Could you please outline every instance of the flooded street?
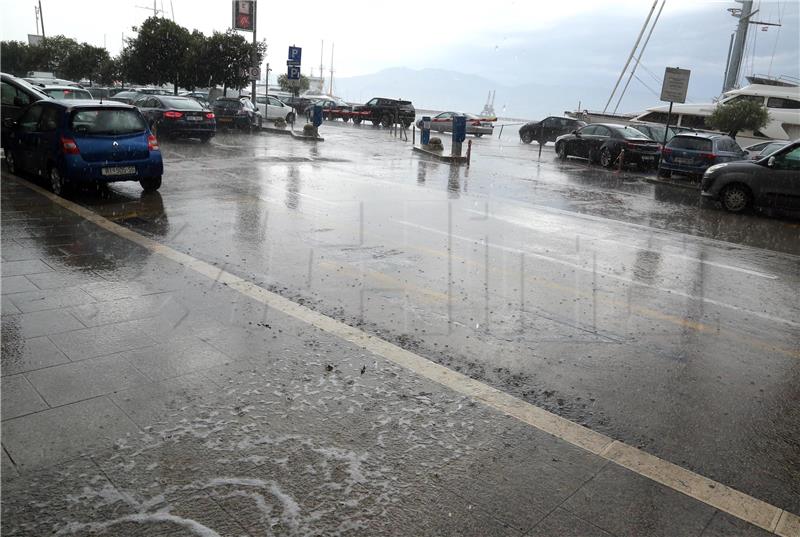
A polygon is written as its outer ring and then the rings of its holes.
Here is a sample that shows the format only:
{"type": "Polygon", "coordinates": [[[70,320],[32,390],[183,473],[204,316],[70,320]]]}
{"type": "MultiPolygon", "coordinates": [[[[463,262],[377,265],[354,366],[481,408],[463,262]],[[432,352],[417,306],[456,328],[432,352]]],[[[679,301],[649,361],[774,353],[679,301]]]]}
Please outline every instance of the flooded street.
{"type": "MultiPolygon", "coordinates": [[[[210,143],[161,141],[165,168],[161,190],[145,195],[137,182],[76,191],[65,196],[87,214],[68,213],[3,170],[3,478],[35,470],[49,497],[94,508],[97,519],[77,521],[61,534],[115,534],[109,522],[136,525],[136,516],[179,517],[178,526],[195,536],[196,510],[221,526],[224,513],[243,508],[250,518],[238,530],[215,530],[224,535],[412,535],[460,535],[420,523],[439,486],[454,505],[481,504],[481,491],[448,482],[478,465],[491,476],[496,453],[511,451],[522,468],[543,457],[581,468],[577,481],[611,470],[600,459],[577,463],[574,444],[525,453],[525,439],[537,434],[545,445],[555,439],[471,400],[469,390],[444,393],[435,376],[379,360],[342,326],[357,329],[491,388],[595,432],[792,513],[800,513],[800,223],[796,215],[754,213],[737,216],[702,204],[698,189],[681,177],[659,183],[653,172],[607,170],[578,159],[558,160],[552,146],[522,145],[514,128],[472,141],[472,166],[455,166],[411,153],[411,145],[382,128],[325,122],[318,144],[270,134],[218,134],[210,143]],[[47,436],[25,421],[71,405],[87,405],[79,414],[113,415],[91,470],[76,452],[61,458],[62,448],[29,450],[47,436]],[[59,490],[43,459],[71,461],[70,474],[95,479],[83,492],[59,490]],[[137,491],[119,504],[104,487],[117,478],[137,491]],[[86,359],[97,362],[62,379],[47,373],[86,359]],[[36,401],[6,403],[6,395],[16,381],[36,401]],[[254,491],[272,499],[271,507],[241,507],[254,491]],[[342,441],[338,447],[304,435],[311,429],[342,441]],[[213,472],[199,462],[205,449],[219,458],[213,472]],[[291,308],[299,304],[320,315],[305,322],[291,308]],[[125,227],[130,237],[97,223],[104,219],[125,227]],[[270,534],[254,531],[262,517],[272,520],[270,534]],[[87,388],[80,378],[103,374],[109,377],[87,388]],[[415,505],[394,521],[391,505],[415,505]],[[173,475],[167,466],[186,458],[188,466],[173,475]],[[302,466],[305,478],[280,480],[302,466]],[[166,503],[177,506],[169,513],[148,508],[166,503]],[[333,496],[347,515],[324,504],[333,496]],[[260,288],[289,301],[259,297],[260,288]],[[366,525],[349,527],[342,521],[361,518],[366,525]],[[165,399],[174,416],[152,402],[165,399]],[[108,397],[113,406],[91,408],[108,397]],[[329,330],[323,316],[340,322],[329,330]],[[269,365],[253,361],[266,352],[269,365]]],[[[543,517],[571,513],[591,521],[600,511],[581,512],[579,495],[567,506],[536,504],[536,520],[493,514],[507,526],[469,535],[558,535],[531,531],[543,517]]],[[[4,503],[4,535],[28,535],[39,521],[21,516],[7,527],[13,504],[4,503]]],[[[707,527],[727,527],[710,513],[695,526],[664,535],[699,535],[707,527]]],[[[609,523],[595,535],[635,534],[609,523]]],[[[513,476],[513,464],[494,475],[513,476]]],[[[58,415],[41,427],[57,427],[58,415]]]]}

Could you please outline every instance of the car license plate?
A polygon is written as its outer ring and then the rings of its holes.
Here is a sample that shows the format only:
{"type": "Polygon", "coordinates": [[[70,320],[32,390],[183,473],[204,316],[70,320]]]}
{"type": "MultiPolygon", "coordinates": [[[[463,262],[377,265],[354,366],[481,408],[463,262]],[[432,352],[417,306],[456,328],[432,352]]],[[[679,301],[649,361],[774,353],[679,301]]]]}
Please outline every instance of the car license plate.
{"type": "Polygon", "coordinates": [[[230,118],[226,118],[222,117],[224,118],[217,118],[217,121],[220,122],[230,122],[233,120],[230,118]]]}
{"type": "Polygon", "coordinates": [[[674,161],[677,164],[692,165],[693,163],[693,159],[683,158],[675,158],[674,161]]]}
{"type": "Polygon", "coordinates": [[[653,161],[655,160],[655,156],[649,156],[645,155],[640,158],[644,161],[653,161]]]}
{"type": "Polygon", "coordinates": [[[198,116],[187,116],[187,120],[190,121],[202,121],[202,117],[198,116]]]}
{"type": "Polygon", "coordinates": [[[127,166],[123,167],[106,167],[102,168],[101,172],[103,176],[114,176],[131,175],[136,174],[136,168],[133,166],[127,166]]]}

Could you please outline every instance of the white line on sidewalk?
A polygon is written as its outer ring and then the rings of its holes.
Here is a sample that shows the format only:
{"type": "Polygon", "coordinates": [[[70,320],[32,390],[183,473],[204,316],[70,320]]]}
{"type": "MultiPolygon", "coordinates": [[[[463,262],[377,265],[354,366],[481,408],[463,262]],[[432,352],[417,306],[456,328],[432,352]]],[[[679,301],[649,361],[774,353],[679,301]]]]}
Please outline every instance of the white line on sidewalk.
{"type": "Polygon", "coordinates": [[[800,537],[800,517],[722,484],[589,429],[445,367],[388,342],[296,303],[204,261],[194,258],[115,223],[77,204],[50,193],[26,180],[10,179],[40,194],[55,203],[102,228],[211,279],[227,285],[237,291],[266,305],[352,343],[461,394],[475,398],[490,407],[661,484],[740,519],[783,537],[800,537]]]}

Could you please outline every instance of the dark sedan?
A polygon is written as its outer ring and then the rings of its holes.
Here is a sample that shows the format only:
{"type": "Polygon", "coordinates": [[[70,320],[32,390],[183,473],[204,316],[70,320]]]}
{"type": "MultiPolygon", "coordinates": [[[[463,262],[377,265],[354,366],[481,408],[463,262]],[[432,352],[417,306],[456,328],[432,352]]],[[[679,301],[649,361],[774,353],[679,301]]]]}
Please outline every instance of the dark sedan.
{"type": "Polygon", "coordinates": [[[721,163],[710,167],[704,173],[701,185],[701,195],[705,198],[720,201],[723,208],[731,212],[741,212],[753,205],[800,211],[800,140],[796,140],[777,152],[755,161],[749,160],[721,163]]]}
{"type": "Polygon", "coordinates": [[[260,112],[255,108],[249,98],[242,97],[238,98],[225,97],[216,99],[213,105],[213,109],[216,119],[218,128],[236,128],[251,131],[254,129],[261,129],[263,119],[260,112]]]}
{"type": "Polygon", "coordinates": [[[160,137],[187,137],[198,138],[203,142],[207,142],[216,134],[216,127],[215,114],[191,97],[151,95],[144,95],[134,103],[144,116],[152,130],[160,137]]]}
{"type": "Polygon", "coordinates": [[[120,102],[127,104],[132,104],[142,96],[143,94],[136,91],[126,90],[117,93],[108,99],[109,100],[120,102]]]}
{"type": "Polygon", "coordinates": [[[569,134],[558,137],[556,141],[555,148],[560,159],[564,160],[569,156],[584,158],[592,162],[598,162],[603,166],[607,168],[619,163],[620,158],[623,164],[634,163],[641,167],[650,168],[657,168],[660,151],[660,144],[650,139],[635,128],[614,124],[604,124],[594,123],[581,128],[569,134]]]}
{"type": "Polygon", "coordinates": [[[546,142],[554,142],[560,136],[571,132],[586,125],[585,122],[569,118],[551,116],[536,122],[530,122],[522,126],[519,130],[520,139],[524,143],[528,144],[535,140],[546,142]]]}

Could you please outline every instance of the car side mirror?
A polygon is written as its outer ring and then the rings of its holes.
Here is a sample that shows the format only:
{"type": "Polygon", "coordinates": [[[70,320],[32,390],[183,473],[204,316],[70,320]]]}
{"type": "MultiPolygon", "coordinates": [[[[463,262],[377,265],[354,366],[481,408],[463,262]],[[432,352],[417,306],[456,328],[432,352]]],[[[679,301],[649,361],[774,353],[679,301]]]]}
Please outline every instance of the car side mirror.
{"type": "Polygon", "coordinates": [[[767,166],[771,168],[774,167],[775,161],[776,160],[774,156],[770,156],[767,162],[767,166]]]}

